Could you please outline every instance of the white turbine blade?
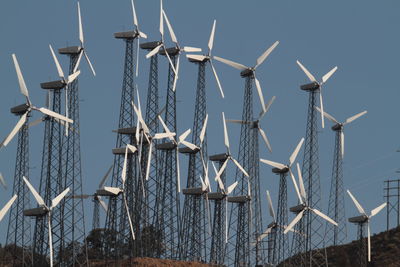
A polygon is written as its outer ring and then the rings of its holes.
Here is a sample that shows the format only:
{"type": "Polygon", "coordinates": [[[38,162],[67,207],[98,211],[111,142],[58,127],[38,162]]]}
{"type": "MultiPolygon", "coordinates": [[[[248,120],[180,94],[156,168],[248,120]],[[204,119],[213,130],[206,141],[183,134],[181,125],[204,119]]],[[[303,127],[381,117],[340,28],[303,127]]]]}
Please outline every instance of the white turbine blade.
{"type": "Polygon", "coordinates": [[[164,43],[162,43],[163,49],[164,47],[165,54],[169,62],[170,66],[170,67],[174,73],[176,77],[177,75],[178,77],[178,72],[176,70],[175,66],[172,61],[171,58],[168,53],[166,46],[165,47],[164,43]]]}
{"type": "Polygon", "coordinates": [[[249,68],[239,63],[234,62],[230,60],[225,59],[220,57],[214,56],[213,58],[216,60],[226,64],[237,69],[242,71],[247,69],[249,68]]]}
{"type": "Polygon", "coordinates": [[[191,143],[184,140],[183,141],[179,142],[192,150],[198,149],[200,148],[195,145],[191,143]]]}
{"type": "Polygon", "coordinates": [[[286,165],[272,161],[264,159],[260,159],[260,161],[266,164],[279,169],[281,170],[287,167],[286,165]]]}
{"type": "Polygon", "coordinates": [[[32,193],[35,199],[40,206],[45,206],[45,203],[41,196],[40,196],[34,188],[30,183],[25,176],[23,176],[23,180],[24,180],[29,189],[32,193]]]}
{"type": "Polygon", "coordinates": [[[220,81],[214,66],[214,65],[212,61],[210,57],[210,62],[213,73],[215,78],[217,82],[218,87],[220,91],[222,98],[224,98],[224,94],[220,81]]]}
{"type": "Polygon", "coordinates": [[[167,24],[168,29],[172,40],[175,44],[178,44],[178,42],[175,34],[172,27],[166,14],[164,10],[162,10],[163,15],[167,24]]]}
{"type": "Polygon", "coordinates": [[[153,138],[157,140],[157,139],[161,139],[168,138],[171,140],[175,140],[172,138],[177,134],[173,133],[159,133],[155,134],[153,138]]]}
{"type": "Polygon", "coordinates": [[[142,38],[147,39],[148,37],[146,36],[148,35],[140,31],[139,32],[139,36],[142,38]]]}
{"type": "Polygon", "coordinates": [[[329,217],[318,210],[316,209],[312,209],[310,208],[313,212],[330,223],[336,226],[338,226],[337,222],[336,222],[330,218],[329,217]]]}
{"type": "Polygon", "coordinates": [[[212,50],[213,46],[215,31],[216,24],[216,20],[214,18],[214,20],[210,36],[208,44],[208,50],[209,48],[208,55],[210,55],[212,50]]]}
{"type": "Polygon", "coordinates": [[[179,194],[181,192],[180,179],[180,172],[179,157],[179,153],[178,149],[176,149],[176,153],[177,165],[177,182],[178,190],[179,194]]]}
{"type": "Polygon", "coordinates": [[[226,193],[225,190],[224,185],[221,179],[217,176],[216,180],[218,183],[219,189],[220,187],[221,192],[226,193]]]}
{"type": "Polygon", "coordinates": [[[228,187],[226,193],[228,195],[233,192],[233,191],[236,187],[238,185],[238,181],[235,182],[228,187]]]}
{"type": "MultiPolygon", "coordinates": [[[[48,219],[48,228],[49,242],[50,258],[50,267],[53,267],[53,251],[52,236],[51,219],[51,213],[49,213],[48,215],[47,213],[48,219]]],[[[79,2],[78,3],[79,5],[79,2]]]]}
{"type": "Polygon", "coordinates": [[[125,186],[126,177],[127,161],[128,147],[126,147],[125,150],[124,159],[122,172],[121,177],[123,186],[124,184],[125,186]]]}
{"type": "Polygon", "coordinates": [[[3,218],[14,202],[16,199],[17,197],[16,193],[6,204],[0,211],[0,220],[1,222],[3,218]]]}
{"type": "Polygon", "coordinates": [[[52,204],[50,209],[52,209],[56,207],[59,203],[66,195],[70,190],[70,188],[68,188],[66,189],[56,197],[52,200],[52,204]]]}
{"type": "Polygon", "coordinates": [[[225,121],[228,121],[226,122],[241,124],[247,124],[249,125],[253,123],[250,121],[235,120],[231,120],[229,119],[225,121]]]}
{"type": "Polygon", "coordinates": [[[161,44],[159,45],[149,52],[146,56],[147,59],[158,53],[160,49],[163,45],[161,44]]]}
{"type": "Polygon", "coordinates": [[[307,197],[305,189],[304,182],[303,180],[301,171],[299,163],[297,163],[297,167],[299,182],[301,196],[302,196],[304,201],[306,202],[307,201],[307,197]]]}
{"type": "Polygon", "coordinates": [[[102,179],[99,184],[99,188],[102,188],[105,182],[109,176],[109,175],[111,172],[113,168],[113,165],[111,165],[109,169],[108,169],[106,173],[102,179]]]}
{"type": "Polygon", "coordinates": [[[133,24],[137,27],[138,27],[138,23],[135,9],[134,2],[135,1],[131,0],[132,11],[133,19],[133,24]]]}
{"type": "Polygon", "coordinates": [[[207,186],[201,176],[199,176],[199,177],[201,181],[202,187],[202,191],[206,191],[208,187],[207,186]]]}
{"type": "Polygon", "coordinates": [[[158,115],[158,119],[159,119],[166,133],[171,134],[171,133],[167,126],[163,120],[160,115],[158,115]]]}
{"type": "Polygon", "coordinates": [[[25,123],[27,119],[28,112],[25,113],[25,114],[21,116],[21,117],[13,129],[8,136],[4,139],[0,145],[0,148],[4,146],[7,146],[9,142],[10,142],[23,126],[25,123]]]}
{"type": "Polygon", "coordinates": [[[332,121],[334,123],[338,123],[336,124],[340,123],[331,115],[325,112],[324,110],[323,114],[321,110],[319,107],[315,106],[315,109],[322,114],[328,119],[332,121]]]}
{"type": "Polygon", "coordinates": [[[346,120],[344,124],[344,125],[347,124],[348,124],[362,116],[366,114],[367,112],[368,111],[365,111],[361,112],[351,117],[350,117],[347,119],[346,120]]]}
{"type": "Polygon", "coordinates": [[[78,60],[77,61],[73,70],[74,74],[76,72],[80,65],[80,64],[84,50],[82,49],[80,53],[79,54],[78,60]]]}
{"type": "Polygon", "coordinates": [[[335,67],[322,77],[322,83],[326,83],[327,80],[334,74],[338,67],[337,66],[335,67]]]}
{"type": "Polygon", "coordinates": [[[255,69],[265,61],[265,60],[269,55],[275,48],[279,43],[279,41],[276,41],[273,45],[266,50],[257,60],[256,62],[256,66],[253,68],[255,69]]]}
{"type": "Polygon", "coordinates": [[[228,241],[228,216],[227,218],[228,214],[228,202],[226,197],[225,200],[225,242],[227,245],[228,241]]]}
{"type": "Polygon", "coordinates": [[[129,224],[132,237],[133,240],[135,240],[135,236],[133,228],[133,226],[129,210],[129,207],[128,207],[125,195],[125,192],[123,195],[125,207],[128,219],[129,224]]]}
{"type": "Polygon", "coordinates": [[[153,144],[154,143],[150,142],[149,147],[148,157],[146,169],[145,180],[148,181],[149,177],[149,173],[151,164],[152,154],[152,150],[153,144]]]}
{"type": "Polygon", "coordinates": [[[313,75],[300,63],[301,62],[297,60],[296,63],[297,61],[297,63],[306,75],[310,80],[310,81],[314,82],[318,82],[317,81],[313,75]]]}
{"type": "Polygon", "coordinates": [[[51,45],[49,43],[49,47],[54,61],[58,72],[59,77],[64,80],[65,80],[65,77],[62,69],[55,53],[54,52],[54,51],[51,45]]]}
{"type": "Polygon", "coordinates": [[[272,149],[269,141],[265,133],[261,127],[258,128],[261,135],[268,148],[268,149],[272,154],[272,149]]]}
{"type": "Polygon", "coordinates": [[[295,161],[298,154],[304,142],[304,138],[302,138],[293,152],[289,159],[289,166],[291,166],[294,162],[295,161]]]}
{"type": "Polygon", "coordinates": [[[273,96],[269,101],[266,106],[265,108],[265,112],[264,110],[260,112],[259,117],[258,121],[259,119],[260,121],[263,117],[269,110],[272,104],[276,98],[276,96],[273,96]]]}
{"type": "Polygon", "coordinates": [[[324,115],[323,106],[323,101],[322,92],[322,88],[320,88],[320,94],[319,92],[320,100],[320,104],[321,114],[321,118],[322,128],[324,128],[324,118],[323,113],[324,115]]]}
{"type": "Polygon", "coordinates": [[[1,172],[0,174],[0,182],[4,188],[5,189],[7,189],[7,185],[3,176],[1,172]]]}
{"type": "Polygon", "coordinates": [[[107,214],[108,209],[107,204],[102,200],[100,196],[97,196],[99,202],[102,207],[107,214]]]}
{"type": "Polygon", "coordinates": [[[264,98],[262,91],[262,89],[259,81],[254,74],[254,78],[258,94],[262,108],[263,111],[266,112],[266,110],[264,98]]]}
{"type": "Polygon", "coordinates": [[[213,161],[211,162],[215,173],[217,175],[218,172],[216,167],[213,161]]]}
{"type": "Polygon", "coordinates": [[[180,143],[185,140],[190,133],[191,133],[191,129],[188,129],[178,137],[179,143],[180,143]]]}
{"type": "Polygon", "coordinates": [[[367,225],[367,230],[368,238],[367,236],[368,248],[367,246],[368,252],[368,262],[372,261],[371,260],[371,247],[370,232],[370,225],[368,220],[367,225]]]}
{"type": "Polygon", "coordinates": [[[115,196],[122,192],[123,191],[119,188],[115,187],[106,187],[108,186],[104,187],[104,190],[115,195],[115,196]]]}
{"type": "Polygon", "coordinates": [[[132,103],[134,110],[143,129],[147,134],[149,131],[149,129],[146,124],[144,120],[143,119],[142,114],[140,108],[136,107],[136,106],[133,102],[132,100],[132,103]]]}
{"type": "MultiPolygon", "coordinates": [[[[138,38],[137,43],[137,47],[136,62],[136,68],[135,72],[137,78],[138,77],[139,67],[139,61],[140,45],[140,41],[138,38]]],[[[140,37],[140,32],[139,35],[140,37]]]]}
{"type": "Polygon", "coordinates": [[[41,107],[41,108],[37,109],[44,114],[48,115],[52,117],[56,118],[69,123],[73,123],[73,120],[70,119],[64,116],[50,110],[46,108],[41,107]]]}
{"type": "Polygon", "coordinates": [[[267,228],[257,239],[257,242],[260,242],[261,241],[267,236],[271,233],[272,229],[272,227],[267,228]]]}
{"type": "Polygon", "coordinates": [[[341,156],[343,159],[344,155],[344,134],[343,129],[340,134],[341,142],[341,156]]]}
{"type": "Polygon", "coordinates": [[[226,122],[224,112],[222,112],[223,120],[224,136],[224,143],[228,151],[230,150],[229,138],[227,129],[226,124],[226,122]]]}
{"type": "Polygon", "coordinates": [[[160,0],[160,17],[159,24],[160,22],[159,27],[159,31],[161,35],[162,39],[163,39],[164,32],[163,19],[163,4],[162,0],[160,0]]]}
{"type": "Polygon", "coordinates": [[[68,76],[68,81],[67,83],[69,84],[73,82],[80,74],[80,70],[78,70],[72,74],[68,76]]]}
{"type": "Polygon", "coordinates": [[[28,100],[29,103],[29,95],[28,90],[25,83],[20,67],[17,59],[15,54],[12,54],[12,56],[13,60],[17,75],[20,89],[20,91],[28,100]]]}
{"type": "Polygon", "coordinates": [[[225,159],[225,161],[219,170],[215,178],[215,181],[218,181],[218,178],[219,180],[222,173],[223,173],[226,167],[229,160],[228,158],[226,161],[225,159]]]}
{"type": "MultiPolygon", "coordinates": [[[[205,171],[205,183],[207,186],[209,190],[210,193],[211,191],[211,186],[208,174],[209,166],[207,161],[207,164],[205,168],[204,167],[205,171]]],[[[203,167],[204,165],[204,160],[202,160],[203,162],[203,167]]]]}
{"type": "Polygon", "coordinates": [[[200,52],[203,50],[200,48],[192,47],[188,46],[184,46],[183,49],[184,52],[200,52]]]}
{"type": "Polygon", "coordinates": [[[208,119],[208,114],[206,114],[206,116],[204,120],[202,129],[199,137],[200,143],[201,144],[202,144],[205,136],[207,127],[208,119]]]}
{"type": "Polygon", "coordinates": [[[180,56],[179,54],[177,58],[176,69],[176,75],[174,75],[173,85],[172,89],[174,93],[176,90],[176,86],[178,78],[179,69],[180,63],[180,56]]]}
{"type": "Polygon", "coordinates": [[[79,1],[77,2],[78,10],[78,14],[79,30],[79,39],[81,43],[82,46],[84,42],[84,36],[83,34],[82,21],[80,7],[79,1]]]}
{"type": "Polygon", "coordinates": [[[91,70],[94,76],[96,76],[96,73],[92,64],[85,50],[84,49],[83,53],[87,62],[88,63],[91,70]]]}
{"type": "Polygon", "coordinates": [[[387,203],[386,202],[382,204],[376,208],[371,211],[371,213],[370,217],[372,217],[379,213],[382,209],[386,207],[387,203]]]}
{"type": "Polygon", "coordinates": [[[239,163],[237,160],[231,157],[231,158],[234,163],[241,171],[245,176],[249,177],[249,175],[239,163]]]}
{"type": "Polygon", "coordinates": [[[190,59],[199,60],[197,61],[202,61],[207,58],[206,56],[202,55],[186,54],[186,57],[190,59]]]}
{"type": "Polygon", "coordinates": [[[303,204],[304,204],[303,198],[301,196],[297,183],[293,174],[290,168],[289,169],[289,173],[295,188],[296,193],[298,197],[300,203],[303,204]]]}
{"type": "Polygon", "coordinates": [[[273,218],[274,222],[276,222],[276,217],[272,202],[269,191],[268,190],[266,191],[267,197],[269,208],[269,212],[271,217],[273,218]]]}
{"type": "Polygon", "coordinates": [[[305,211],[304,208],[292,221],[285,229],[284,232],[284,234],[287,234],[287,232],[291,231],[291,230],[301,218],[302,218],[305,211]]]}
{"type": "Polygon", "coordinates": [[[352,194],[348,189],[347,192],[351,198],[356,207],[360,213],[367,216],[367,215],[364,209],[363,208],[352,194]]]}

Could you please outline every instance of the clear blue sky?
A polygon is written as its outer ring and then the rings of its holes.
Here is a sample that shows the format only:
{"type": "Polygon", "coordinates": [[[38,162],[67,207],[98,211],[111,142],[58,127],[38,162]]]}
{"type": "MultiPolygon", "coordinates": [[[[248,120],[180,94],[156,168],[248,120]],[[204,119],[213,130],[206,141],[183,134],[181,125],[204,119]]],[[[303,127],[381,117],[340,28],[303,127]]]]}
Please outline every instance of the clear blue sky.
{"type": "MultiPolygon", "coordinates": [[[[366,109],[369,113],[346,128],[344,172],[345,187],[350,189],[366,209],[370,210],[383,202],[383,180],[397,177],[396,171],[399,166],[396,150],[399,145],[398,100],[400,96],[398,85],[400,54],[400,39],[398,33],[400,2],[395,0],[375,1],[297,1],[177,0],[166,0],[164,6],[181,44],[206,48],[213,19],[218,19],[213,54],[251,66],[264,50],[278,39],[280,44],[263,65],[258,68],[258,74],[267,102],[274,94],[277,98],[262,124],[272,143],[273,155],[261,146],[261,157],[284,163],[299,139],[305,134],[306,113],[308,97],[298,86],[308,81],[295,62],[298,58],[318,78],[337,65],[339,69],[324,87],[325,110],[341,120],[366,109]]],[[[93,78],[86,63],[82,62],[80,81],[81,107],[81,133],[84,192],[91,193],[114,158],[110,152],[115,143],[115,134],[110,131],[117,127],[121,91],[124,43],[113,38],[114,32],[132,29],[132,20],[129,0],[117,1],[96,1],[82,0],[81,5],[87,51],[97,71],[97,76],[93,78]]],[[[49,42],[56,48],[78,44],[78,33],[76,1],[40,1],[2,0],[0,6],[0,71],[2,96],[0,100],[0,139],[4,138],[16,123],[18,119],[9,113],[9,108],[24,101],[19,89],[11,57],[12,52],[17,54],[33,102],[39,106],[44,104],[45,94],[38,83],[58,78],[48,47],[49,42]]],[[[224,100],[220,98],[216,84],[208,69],[207,85],[209,121],[208,136],[210,154],[224,151],[221,118],[222,110],[230,118],[241,118],[244,81],[237,70],[215,62],[226,96],[224,100]]],[[[192,126],[194,96],[196,84],[197,67],[182,59],[180,79],[178,83],[178,127],[180,132],[192,126]]],[[[334,135],[329,126],[319,134],[321,180],[323,200],[323,210],[327,210],[332,162],[334,135]]],[[[159,0],[136,0],[136,7],[141,30],[149,35],[149,40],[158,40],[159,0]]],[[[0,170],[7,180],[9,191],[0,188],[0,202],[2,206],[11,196],[12,180],[15,165],[16,139],[8,147],[0,151],[0,170]]],[[[43,125],[31,129],[31,179],[36,187],[39,181],[43,130],[43,125]]],[[[277,179],[268,166],[261,165],[262,192],[269,188],[276,206],[277,179]]],[[[143,104],[146,94],[149,62],[141,52],[139,85],[143,104]]],[[[373,220],[371,228],[374,233],[386,228],[385,210],[373,220]]],[[[167,62],[163,59],[160,66],[160,91],[165,95],[167,62]]],[[[84,207],[88,230],[91,226],[92,203],[88,200],[84,207]]],[[[238,139],[240,127],[229,124],[231,143],[238,139]]],[[[346,216],[358,214],[346,194],[346,216]]],[[[8,215],[0,225],[0,242],[4,244],[8,215]]],[[[355,226],[349,225],[349,241],[355,238],[355,226]]],[[[289,206],[296,202],[290,182],[289,206]]],[[[68,57],[59,56],[62,65],[67,71],[68,57]]],[[[185,157],[181,157],[182,161],[181,174],[187,173],[185,157]]],[[[270,220],[264,204],[264,224],[270,220]]],[[[259,110],[259,101],[255,100],[255,111],[259,110]]],[[[236,155],[237,147],[233,145],[232,150],[236,155]]],[[[231,178],[234,170],[229,168],[231,178]]]]}

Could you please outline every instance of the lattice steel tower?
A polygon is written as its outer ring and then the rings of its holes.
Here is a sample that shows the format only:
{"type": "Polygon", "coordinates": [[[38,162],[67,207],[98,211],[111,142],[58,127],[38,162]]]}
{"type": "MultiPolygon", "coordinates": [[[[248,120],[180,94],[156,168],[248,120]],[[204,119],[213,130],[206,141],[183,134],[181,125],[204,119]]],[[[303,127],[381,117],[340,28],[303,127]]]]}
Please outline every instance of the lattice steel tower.
{"type": "MultiPolygon", "coordinates": [[[[12,255],[12,265],[21,264],[20,266],[32,266],[31,239],[31,226],[30,219],[23,215],[23,211],[30,208],[30,201],[28,189],[23,182],[23,175],[29,179],[29,118],[30,114],[28,114],[27,119],[18,134],[17,151],[16,157],[13,190],[12,195],[17,194],[18,197],[10,209],[8,229],[7,230],[6,246],[9,246],[8,252],[12,255]]],[[[27,112],[28,108],[26,104],[24,104],[11,108],[11,113],[17,116],[22,116],[27,112]]]]}
{"type": "MultiPolygon", "coordinates": [[[[160,234],[161,243],[163,244],[164,250],[160,247],[157,252],[157,256],[162,258],[179,259],[179,253],[180,213],[180,196],[178,191],[177,176],[177,160],[176,145],[168,140],[157,145],[156,148],[160,150],[159,171],[159,180],[157,188],[157,198],[155,212],[153,219],[153,223],[156,227],[156,231],[160,234]]],[[[176,91],[173,91],[173,86],[175,74],[169,63],[168,74],[165,117],[164,121],[169,130],[176,133],[177,129],[176,110],[176,91]]],[[[175,67],[176,66],[179,49],[175,47],[166,49],[175,67]]],[[[160,54],[165,55],[164,49],[160,54]]]]}
{"type": "MultiPolygon", "coordinates": [[[[121,176],[124,160],[125,148],[127,144],[134,144],[135,128],[135,124],[134,113],[131,102],[134,101],[135,83],[136,52],[137,47],[138,35],[136,31],[114,33],[115,38],[124,40],[126,44],[124,70],[121,98],[120,113],[117,134],[116,148],[112,149],[114,156],[114,162],[111,182],[112,186],[122,188],[121,176]]],[[[117,260],[126,257],[132,257],[134,252],[134,246],[124,205],[122,193],[117,196],[109,198],[109,202],[105,228],[109,234],[110,241],[104,242],[105,248],[105,256],[109,259],[113,259],[117,260]]],[[[137,161],[136,154],[128,153],[127,162],[127,169],[124,195],[126,193],[128,206],[132,221],[134,227],[138,227],[138,221],[135,212],[136,182],[136,169],[135,165],[137,161]]]]}
{"type": "MultiPolygon", "coordinates": [[[[309,98],[307,124],[304,151],[304,155],[302,167],[302,177],[303,177],[307,194],[307,202],[309,206],[316,209],[320,209],[321,203],[321,198],[319,166],[317,119],[316,100],[319,93],[320,85],[316,82],[302,85],[301,89],[309,93],[309,98]]],[[[307,210],[301,220],[296,226],[297,231],[304,234],[298,234],[294,236],[292,246],[292,255],[299,255],[293,258],[292,265],[307,266],[325,266],[327,261],[325,252],[322,248],[324,244],[324,235],[322,219],[311,212],[307,210]]]]}
{"type": "Polygon", "coordinates": [[[368,218],[365,216],[355,216],[357,217],[352,217],[348,219],[349,222],[357,225],[357,229],[358,249],[358,265],[356,266],[364,267],[368,266],[368,264],[367,259],[368,259],[367,255],[368,255],[366,235],[366,225],[368,222],[368,218]]]}
{"type": "MultiPolygon", "coordinates": [[[[180,234],[181,242],[180,259],[194,261],[206,261],[207,245],[207,217],[206,202],[202,199],[205,197],[199,176],[204,177],[205,171],[203,167],[203,162],[207,162],[207,140],[206,136],[199,150],[193,150],[186,148],[179,149],[181,153],[189,154],[189,161],[187,181],[186,186],[187,190],[182,190],[185,197],[182,215],[182,230],[180,234]]],[[[198,64],[198,73],[195,105],[194,120],[192,131],[192,144],[200,145],[200,135],[207,115],[206,100],[206,91],[205,70],[208,59],[201,61],[190,59],[188,61],[198,64]]]]}

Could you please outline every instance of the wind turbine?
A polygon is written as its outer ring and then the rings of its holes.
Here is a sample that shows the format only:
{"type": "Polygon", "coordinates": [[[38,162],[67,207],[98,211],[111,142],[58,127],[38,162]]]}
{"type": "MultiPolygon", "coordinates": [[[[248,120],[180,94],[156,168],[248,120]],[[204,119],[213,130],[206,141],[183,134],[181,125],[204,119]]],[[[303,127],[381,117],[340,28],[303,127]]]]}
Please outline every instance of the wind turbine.
{"type": "Polygon", "coordinates": [[[372,261],[371,260],[371,251],[370,230],[370,219],[374,216],[378,214],[382,209],[386,207],[387,203],[386,202],[377,207],[371,211],[370,215],[367,215],[367,214],[363,208],[349,190],[347,190],[347,192],[351,198],[357,209],[361,215],[356,217],[349,218],[349,222],[361,224],[367,223],[367,227],[368,235],[367,239],[368,245],[368,262],[372,261]]]}
{"type": "MultiPolygon", "coordinates": [[[[187,130],[178,137],[177,141],[175,137],[176,134],[171,132],[161,117],[162,116],[158,116],[159,119],[165,131],[163,138],[167,137],[172,142],[170,143],[160,144],[156,147],[163,150],[163,146],[170,146],[176,151],[177,165],[177,176],[178,192],[181,192],[180,179],[179,157],[179,151],[178,146],[181,144],[193,150],[198,149],[199,149],[197,146],[185,140],[188,135],[190,134],[191,130],[192,129],[187,130]]],[[[170,149],[169,147],[166,149],[170,149]]]]}
{"type": "Polygon", "coordinates": [[[7,189],[7,185],[3,176],[1,172],[0,174],[0,184],[5,188],[3,189],[7,189]]]}
{"type": "MultiPolygon", "coordinates": [[[[305,189],[302,177],[300,167],[298,162],[297,164],[297,168],[299,180],[300,190],[300,194],[301,192],[299,199],[300,205],[290,208],[291,211],[297,213],[297,215],[287,227],[284,231],[284,235],[285,234],[289,231],[295,226],[297,222],[301,220],[305,212],[311,212],[319,216],[330,223],[336,226],[338,225],[336,222],[324,214],[320,211],[309,206],[305,189]]],[[[297,185],[294,186],[297,187],[297,185]]]]}
{"type": "Polygon", "coordinates": [[[332,130],[336,131],[340,133],[341,145],[341,153],[342,159],[344,156],[344,126],[352,122],[367,113],[367,111],[364,111],[357,114],[348,118],[343,122],[340,122],[334,118],[334,117],[327,113],[322,111],[320,108],[316,107],[315,107],[318,111],[335,124],[336,125],[332,126],[332,130]]]}
{"type": "Polygon", "coordinates": [[[212,51],[214,39],[215,30],[216,24],[216,20],[214,20],[213,26],[211,32],[208,44],[208,52],[206,55],[202,55],[188,54],[185,56],[190,60],[196,62],[196,61],[203,62],[209,62],[210,64],[215,78],[222,97],[223,99],[224,97],[224,93],[218,76],[212,60],[212,51]]]}
{"type": "MultiPolygon", "coordinates": [[[[180,46],[172,27],[166,14],[164,10],[162,12],[166,22],[172,40],[175,45],[174,50],[175,50],[174,54],[178,54],[177,62],[176,65],[174,81],[172,90],[175,92],[177,80],[178,80],[178,76],[180,63],[180,56],[181,52],[199,52],[203,51],[199,48],[192,47],[186,46],[180,46]]],[[[167,55],[167,51],[164,45],[164,50],[167,55]]]]}
{"type": "Polygon", "coordinates": [[[75,73],[79,67],[82,56],[84,55],[86,60],[89,65],[92,72],[95,77],[96,75],[96,73],[90,60],[86,52],[86,50],[84,46],[84,36],[83,31],[81,14],[79,1],[77,2],[78,12],[79,29],[79,33],[80,47],[79,46],[80,53],[77,62],[74,68],[73,73],[75,73]]]}
{"type": "Polygon", "coordinates": [[[36,213],[29,214],[24,212],[25,215],[29,216],[33,215],[34,216],[43,216],[47,215],[48,223],[49,247],[50,249],[50,267],[54,266],[53,265],[53,251],[52,236],[51,219],[52,211],[60,202],[66,195],[69,191],[71,189],[67,188],[63,192],[53,199],[50,207],[47,206],[43,199],[29,182],[26,177],[23,177],[24,180],[26,184],[32,193],[39,206],[38,208],[30,210],[31,211],[36,211],[36,213]]]}
{"type": "Polygon", "coordinates": [[[125,155],[122,172],[121,176],[122,184],[122,188],[116,187],[112,187],[104,186],[103,188],[96,191],[96,194],[100,196],[105,196],[116,197],[120,194],[122,194],[123,200],[127,215],[131,233],[133,241],[134,239],[135,241],[135,236],[132,222],[126,198],[125,187],[126,178],[127,166],[127,162],[128,150],[130,154],[131,153],[135,153],[137,151],[136,147],[129,144],[127,144],[125,150],[125,155]]]}
{"type": "Polygon", "coordinates": [[[168,53],[167,49],[165,45],[164,36],[164,31],[163,12],[164,14],[163,8],[163,4],[162,0],[160,0],[160,12],[159,31],[161,36],[161,40],[159,42],[158,40],[158,45],[146,55],[146,57],[147,59],[151,57],[159,52],[161,48],[163,48],[170,64],[171,68],[175,74],[176,77],[178,75],[174,65],[168,53]]]}
{"type": "MultiPolygon", "coordinates": [[[[320,89],[320,108],[322,112],[321,113],[322,128],[324,128],[324,124],[323,107],[322,89],[322,85],[326,83],[330,77],[334,74],[337,69],[337,65],[322,77],[322,81],[318,82],[314,76],[297,60],[297,63],[312,83],[311,85],[313,85],[320,89]]],[[[307,86],[309,85],[304,85],[307,86]]]]}
{"type": "Polygon", "coordinates": [[[26,103],[27,109],[9,135],[4,139],[0,145],[0,147],[9,145],[8,144],[23,126],[27,119],[28,114],[33,110],[39,111],[44,114],[49,116],[66,122],[67,123],[72,123],[74,121],[64,116],[50,110],[46,108],[42,107],[39,108],[33,105],[30,100],[28,90],[26,85],[19,65],[15,54],[12,54],[12,56],[14,63],[19,83],[20,90],[22,94],[26,97],[26,103]]]}
{"type": "Polygon", "coordinates": [[[261,111],[258,118],[257,119],[253,121],[233,120],[226,120],[229,122],[242,124],[246,124],[251,125],[252,128],[255,129],[254,128],[258,129],[259,132],[270,152],[272,152],[272,149],[269,141],[263,129],[261,128],[260,121],[268,111],[271,105],[275,99],[277,97],[273,96],[272,98],[267,104],[265,108],[265,110],[261,111]]]}
{"type": "Polygon", "coordinates": [[[16,193],[6,204],[0,211],[0,221],[2,221],[2,220],[14,202],[17,198],[17,197],[16,193]]]}
{"type": "Polygon", "coordinates": [[[289,172],[290,175],[296,191],[297,195],[300,200],[301,196],[301,195],[291,168],[296,159],[299,152],[304,142],[304,138],[302,138],[289,158],[289,161],[287,165],[264,159],[260,159],[260,161],[273,167],[277,168],[280,172],[281,173],[285,173],[289,172]]]}
{"type": "Polygon", "coordinates": [[[234,62],[220,57],[214,56],[212,57],[215,59],[241,71],[241,75],[242,77],[251,76],[254,78],[258,94],[262,108],[265,113],[266,110],[265,103],[260,83],[256,76],[256,71],[257,67],[261,65],[269,55],[275,48],[279,43],[279,41],[276,41],[273,45],[266,50],[257,60],[255,65],[252,67],[248,67],[239,63],[234,62]]]}

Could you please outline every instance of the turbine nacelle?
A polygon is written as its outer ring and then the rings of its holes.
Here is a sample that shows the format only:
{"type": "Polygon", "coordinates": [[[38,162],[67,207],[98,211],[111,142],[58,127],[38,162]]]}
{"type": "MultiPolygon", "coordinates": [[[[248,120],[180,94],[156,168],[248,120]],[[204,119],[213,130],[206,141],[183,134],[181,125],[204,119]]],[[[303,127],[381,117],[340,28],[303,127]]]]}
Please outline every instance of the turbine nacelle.
{"type": "Polygon", "coordinates": [[[301,90],[308,91],[314,91],[319,89],[320,88],[320,84],[317,82],[314,82],[306,84],[300,86],[301,90]]]}

